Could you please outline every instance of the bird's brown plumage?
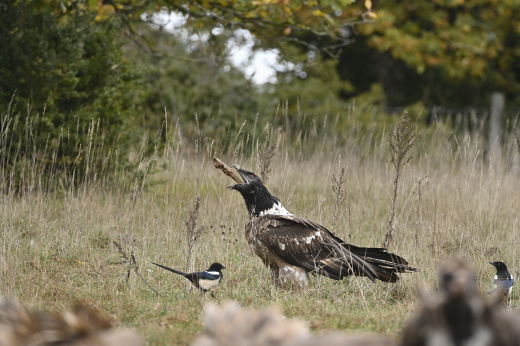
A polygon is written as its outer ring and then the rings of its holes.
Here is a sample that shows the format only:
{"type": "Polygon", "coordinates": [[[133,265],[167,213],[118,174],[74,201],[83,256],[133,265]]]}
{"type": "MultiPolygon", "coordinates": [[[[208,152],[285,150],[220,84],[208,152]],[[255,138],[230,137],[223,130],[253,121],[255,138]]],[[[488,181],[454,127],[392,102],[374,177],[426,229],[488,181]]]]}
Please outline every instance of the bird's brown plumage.
{"type": "MultiPolygon", "coordinates": [[[[395,282],[399,279],[395,272],[403,272],[411,269],[405,260],[395,255],[387,253],[384,249],[374,248],[359,248],[343,242],[324,227],[304,218],[292,215],[266,215],[264,216],[251,218],[246,227],[246,239],[254,248],[257,255],[273,270],[279,270],[286,264],[296,267],[303,268],[305,273],[310,272],[315,272],[335,280],[340,280],[347,275],[360,275],[368,277],[373,281],[377,279],[387,282],[395,282]]],[[[284,271],[277,275],[273,274],[273,278],[283,281],[284,271]]],[[[290,270],[287,274],[293,274],[290,270]]]]}
{"type": "Polygon", "coordinates": [[[283,286],[304,287],[307,283],[307,273],[314,272],[336,280],[340,280],[349,275],[356,275],[365,276],[374,281],[378,279],[385,282],[396,282],[399,278],[397,273],[417,270],[407,265],[407,261],[394,254],[387,253],[386,249],[357,247],[349,244],[334,235],[324,227],[305,218],[296,216],[287,211],[276,197],[272,196],[257,176],[236,166],[244,182],[230,187],[240,192],[244,198],[250,217],[246,226],[246,238],[256,253],[271,270],[271,274],[276,283],[283,286]]]}

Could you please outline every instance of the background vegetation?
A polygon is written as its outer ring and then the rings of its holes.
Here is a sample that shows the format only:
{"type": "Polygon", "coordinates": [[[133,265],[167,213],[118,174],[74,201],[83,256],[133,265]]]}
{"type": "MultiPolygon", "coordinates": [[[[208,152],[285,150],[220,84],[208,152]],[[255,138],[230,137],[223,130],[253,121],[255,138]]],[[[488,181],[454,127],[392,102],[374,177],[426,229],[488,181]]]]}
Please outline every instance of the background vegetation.
{"type": "MultiPolygon", "coordinates": [[[[506,1],[413,3],[351,3],[347,1],[205,1],[185,3],[173,0],[141,1],[45,1],[7,0],[0,2],[0,128],[0,293],[17,297],[28,308],[62,310],[80,299],[112,315],[116,324],[136,327],[151,344],[189,343],[201,330],[201,309],[208,298],[187,290],[185,280],[150,265],[153,261],[180,269],[189,261],[189,270],[202,270],[215,260],[227,265],[224,282],[215,295],[218,302],[231,299],[252,307],[278,305],[288,317],[304,318],[316,333],[327,330],[372,331],[397,336],[405,320],[419,306],[414,292],[418,285],[435,286],[436,268],[448,256],[460,256],[474,264],[482,292],[490,286],[493,270],[490,260],[504,260],[516,276],[519,197],[516,191],[519,154],[511,131],[517,120],[515,111],[503,118],[504,141],[491,156],[486,134],[486,117],[455,117],[428,121],[430,106],[484,108],[492,91],[504,91],[509,105],[518,105],[518,22],[511,14],[516,3],[506,1]],[[247,246],[242,233],[247,214],[240,196],[226,188],[232,182],[211,166],[213,155],[260,173],[269,171],[268,186],[290,211],[321,223],[346,240],[360,246],[380,246],[391,229],[391,249],[422,270],[405,276],[396,285],[374,284],[364,278],[350,278],[339,282],[313,277],[308,290],[296,294],[273,287],[266,269],[247,246]],[[230,60],[228,43],[236,38],[237,29],[248,29],[254,36],[256,49],[278,49],[282,55],[275,83],[256,85],[230,60]],[[388,138],[405,105],[417,131],[412,160],[400,170],[398,191],[388,138]],[[198,196],[201,200],[197,225],[205,229],[187,262],[188,246],[185,224],[198,196]],[[173,33],[150,20],[158,11],[183,13],[187,24],[173,33]],[[162,295],[155,294],[136,273],[162,295]],[[136,262],[122,259],[121,251],[136,262]],[[338,179],[344,182],[339,194],[338,179]]],[[[513,293],[512,306],[518,306],[518,295],[513,293]]]]}
{"type": "MultiPolygon", "coordinates": [[[[518,106],[519,25],[513,14],[517,4],[513,1],[456,2],[439,1],[410,4],[391,2],[373,5],[370,0],[357,3],[343,0],[325,1],[203,1],[186,3],[175,0],[136,1],[108,1],[70,0],[48,1],[4,0],[0,5],[1,32],[0,42],[4,48],[0,54],[0,112],[29,115],[27,121],[38,122],[40,137],[30,139],[39,147],[52,146],[60,164],[85,175],[84,149],[88,143],[89,129],[95,127],[102,133],[105,153],[109,155],[117,149],[120,161],[129,164],[127,154],[147,141],[147,153],[165,144],[165,125],[182,124],[185,139],[201,141],[209,137],[233,145],[226,132],[243,130],[261,132],[261,127],[254,126],[259,118],[277,127],[282,125],[293,140],[302,131],[312,131],[315,122],[327,124],[331,131],[341,131],[350,126],[347,115],[353,105],[370,108],[381,116],[374,126],[381,127],[385,113],[401,113],[404,106],[414,105],[423,110],[412,113],[431,122],[431,107],[447,109],[450,114],[462,113],[461,108],[478,109],[478,116],[485,119],[491,93],[497,91],[505,92],[508,106],[518,106]],[[238,29],[251,32],[255,49],[276,49],[280,55],[276,80],[260,86],[252,83],[232,61],[230,43],[244,41],[238,29]],[[173,30],[166,19],[171,10],[183,21],[173,30]]],[[[23,139],[24,120],[11,125],[9,135],[16,142],[23,139]]],[[[374,125],[374,117],[359,117],[367,126],[374,125]]],[[[514,119],[516,111],[507,111],[508,120],[514,119]]],[[[11,159],[20,157],[10,152],[11,159]]]]}

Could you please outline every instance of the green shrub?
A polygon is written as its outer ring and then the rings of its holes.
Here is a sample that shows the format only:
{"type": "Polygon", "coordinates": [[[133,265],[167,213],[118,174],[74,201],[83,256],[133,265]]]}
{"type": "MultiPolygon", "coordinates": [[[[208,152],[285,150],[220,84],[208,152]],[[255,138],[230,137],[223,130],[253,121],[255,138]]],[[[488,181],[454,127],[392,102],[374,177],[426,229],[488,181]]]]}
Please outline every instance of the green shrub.
{"type": "Polygon", "coordinates": [[[0,35],[0,109],[3,125],[3,163],[12,167],[19,164],[16,160],[27,159],[35,161],[42,166],[45,173],[49,171],[48,163],[52,162],[55,168],[76,172],[75,176],[78,181],[88,173],[99,174],[101,169],[109,169],[110,161],[105,160],[104,167],[96,167],[86,156],[95,138],[100,143],[99,150],[103,156],[118,149],[120,158],[124,160],[129,141],[139,139],[136,124],[144,94],[141,74],[135,71],[124,58],[118,36],[120,24],[115,21],[102,23],[94,21],[94,14],[84,10],[70,11],[65,15],[50,11],[51,7],[39,6],[38,2],[10,0],[10,4],[0,7],[0,19],[3,31],[0,35]]]}

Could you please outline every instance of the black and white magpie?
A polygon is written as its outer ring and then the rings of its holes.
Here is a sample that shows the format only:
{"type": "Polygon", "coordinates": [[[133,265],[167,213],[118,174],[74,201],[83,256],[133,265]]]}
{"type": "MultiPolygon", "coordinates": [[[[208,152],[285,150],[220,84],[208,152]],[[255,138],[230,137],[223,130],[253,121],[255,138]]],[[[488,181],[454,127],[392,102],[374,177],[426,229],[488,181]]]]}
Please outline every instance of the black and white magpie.
{"type": "Polygon", "coordinates": [[[219,263],[213,263],[207,270],[200,272],[186,273],[167,267],[163,265],[151,262],[155,265],[172,272],[183,276],[189,280],[195,287],[199,289],[204,293],[205,293],[218,285],[221,281],[223,277],[222,269],[225,269],[226,267],[219,263]]]}
{"type": "Polygon", "coordinates": [[[249,213],[249,220],[246,226],[246,238],[249,244],[253,246],[255,252],[271,270],[271,276],[277,285],[301,288],[307,286],[307,273],[314,272],[335,280],[340,280],[349,275],[367,276],[372,282],[377,279],[386,282],[396,282],[399,278],[397,274],[409,271],[416,271],[406,260],[381,248],[367,248],[359,247],[346,243],[319,224],[292,214],[282,205],[279,199],[270,194],[257,175],[243,169],[237,165],[233,165],[244,181],[229,187],[241,193],[249,213]]]}
{"type": "Polygon", "coordinates": [[[487,294],[492,294],[490,293],[498,292],[502,294],[505,298],[509,298],[511,294],[513,285],[514,285],[514,280],[513,276],[509,272],[506,265],[500,261],[495,262],[491,262],[489,263],[497,268],[497,272],[494,278],[494,288],[487,292],[487,294]]]}

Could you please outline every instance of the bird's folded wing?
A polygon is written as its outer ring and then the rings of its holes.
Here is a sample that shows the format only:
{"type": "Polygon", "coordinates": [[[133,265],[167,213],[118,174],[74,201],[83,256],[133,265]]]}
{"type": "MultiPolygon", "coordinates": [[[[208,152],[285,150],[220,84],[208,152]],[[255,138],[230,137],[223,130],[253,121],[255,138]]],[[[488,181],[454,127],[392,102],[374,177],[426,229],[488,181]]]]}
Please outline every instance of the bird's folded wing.
{"type": "Polygon", "coordinates": [[[507,289],[513,286],[514,284],[514,279],[508,279],[504,280],[496,279],[494,280],[494,284],[500,287],[507,289]]]}
{"type": "Polygon", "coordinates": [[[194,272],[194,276],[195,276],[200,279],[209,280],[215,280],[219,278],[219,275],[215,275],[211,274],[206,271],[201,272],[195,273],[194,272]]]}
{"type": "Polygon", "coordinates": [[[311,271],[315,270],[334,279],[340,279],[344,276],[354,274],[363,274],[374,280],[377,275],[371,265],[341,245],[327,229],[309,220],[292,215],[268,215],[256,219],[252,231],[255,238],[289,264],[306,268],[311,271]]]}

